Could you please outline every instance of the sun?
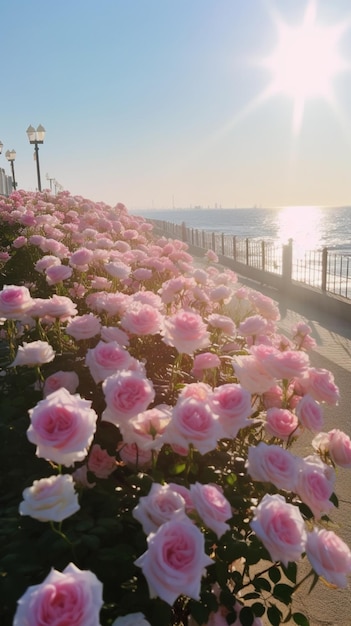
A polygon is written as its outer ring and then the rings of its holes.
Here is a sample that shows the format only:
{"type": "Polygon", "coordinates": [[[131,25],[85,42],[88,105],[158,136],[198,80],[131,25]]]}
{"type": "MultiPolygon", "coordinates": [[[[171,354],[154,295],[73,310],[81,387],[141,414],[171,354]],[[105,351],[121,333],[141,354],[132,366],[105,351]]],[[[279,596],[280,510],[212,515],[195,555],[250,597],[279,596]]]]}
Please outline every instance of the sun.
{"type": "Polygon", "coordinates": [[[303,118],[305,103],[308,99],[316,98],[333,99],[333,78],[346,67],[338,49],[338,44],[347,25],[341,23],[335,26],[327,26],[319,24],[317,20],[316,1],[311,0],[307,7],[302,24],[297,27],[292,27],[284,23],[281,19],[277,19],[278,37],[278,44],[272,55],[265,59],[262,64],[272,72],[272,80],[268,91],[270,96],[281,93],[293,99],[293,128],[295,132],[299,131],[303,118]]]}

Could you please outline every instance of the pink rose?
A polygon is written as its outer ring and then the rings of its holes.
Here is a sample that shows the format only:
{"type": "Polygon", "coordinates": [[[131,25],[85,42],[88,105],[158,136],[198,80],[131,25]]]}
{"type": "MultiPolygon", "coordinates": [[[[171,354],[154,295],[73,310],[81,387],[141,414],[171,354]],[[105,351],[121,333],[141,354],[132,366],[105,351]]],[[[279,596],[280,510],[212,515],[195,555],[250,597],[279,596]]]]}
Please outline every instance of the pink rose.
{"type": "Polygon", "coordinates": [[[121,460],[125,465],[133,470],[141,468],[146,469],[150,468],[152,463],[152,454],[151,450],[145,450],[137,446],[137,444],[133,443],[132,444],[121,442],[117,449],[119,456],[121,460]]]}
{"type": "Polygon", "coordinates": [[[102,326],[101,331],[101,339],[106,342],[116,341],[120,346],[125,347],[129,346],[129,340],[128,335],[124,331],[117,327],[111,326],[102,326]]]}
{"type": "Polygon", "coordinates": [[[350,437],[343,432],[337,429],[334,429],[328,432],[328,448],[330,456],[334,463],[339,466],[345,468],[351,468],[351,442],[350,437]]]}
{"type": "Polygon", "coordinates": [[[88,470],[94,473],[97,478],[105,479],[109,477],[111,473],[115,470],[117,465],[115,457],[108,454],[109,453],[98,444],[94,444],[91,448],[88,459],[87,464],[88,470]]]}
{"type": "Polygon", "coordinates": [[[48,342],[39,340],[29,343],[23,342],[23,346],[19,346],[15,359],[11,364],[11,367],[27,365],[30,366],[36,366],[51,362],[55,357],[55,353],[51,346],[48,342]]]}
{"type": "Polygon", "coordinates": [[[44,385],[43,392],[44,397],[59,389],[63,387],[68,390],[71,394],[75,393],[79,385],[79,379],[77,374],[73,371],[62,371],[62,370],[53,374],[46,378],[44,385]]]}
{"type": "Polygon", "coordinates": [[[151,533],[147,538],[148,544],[148,550],[136,560],[135,564],[141,568],[148,584],[151,598],[159,597],[170,605],[173,605],[176,599],[183,594],[196,600],[200,599],[201,580],[205,567],[214,562],[204,553],[204,535],[191,521],[186,519],[166,522],[155,533],[151,533]]]}
{"type": "Polygon", "coordinates": [[[289,380],[293,378],[300,377],[306,372],[309,365],[309,357],[305,352],[292,350],[279,351],[278,350],[267,353],[262,359],[263,366],[271,376],[279,380],[285,379],[289,380]]]}
{"type": "Polygon", "coordinates": [[[201,400],[194,397],[179,398],[176,405],[173,409],[172,419],[165,433],[165,440],[172,445],[176,445],[182,448],[188,448],[191,443],[201,454],[205,454],[210,451],[216,448],[218,440],[223,437],[223,432],[218,421],[218,416],[214,415],[212,410],[209,404],[201,400]]]}
{"type": "Polygon", "coordinates": [[[92,441],[96,428],[97,415],[91,407],[91,402],[82,398],[78,395],[71,395],[66,389],[62,387],[39,402],[34,408],[29,410],[31,424],[27,432],[27,436],[30,442],[37,445],[36,456],[70,467],[74,462],[83,460],[92,441]]]}
{"type": "Polygon", "coordinates": [[[123,370],[109,377],[103,382],[102,386],[105,397],[107,408],[102,414],[102,420],[108,421],[116,425],[120,422],[128,419],[146,410],[155,397],[155,392],[152,383],[139,371],[123,370]]]}
{"type": "Polygon", "coordinates": [[[245,336],[245,337],[250,336],[256,336],[261,334],[265,332],[267,325],[267,321],[260,315],[252,315],[239,324],[238,331],[239,334],[245,336]]]}
{"type": "Polygon", "coordinates": [[[254,355],[245,355],[243,356],[235,356],[233,359],[233,364],[234,372],[241,385],[251,393],[264,393],[273,387],[275,383],[275,379],[266,372],[261,363],[254,355]]]}
{"type": "Polygon", "coordinates": [[[296,492],[304,503],[310,508],[314,516],[318,519],[324,514],[329,512],[334,506],[330,499],[334,491],[335,479],[335,472],[332,467],[323,463],[317,455],[312,455],[300,461],[300,469],[298,476],[296,487],[296,492]]]}
{"type": "Polygon", "coordinates": [[[76,340],[83,340],[88,339],[100,334],[101,325],[99,320],[93,313],[89,313],[81,316],[77,316],[69,322],[66,328],[66,333],[71,336],[76,340]]]}
{"type": "Polygon", "coordinates": [[[179,394],[179,398],[188,398],[192,397],[196,399],[205,401],[208,400],[212,392],[211,388],[208,384],[201,382],[196,383],[190,383],[186,385],[181,389],[179,394]]]}
{"type": "Polygon", "coordinates": [[[86,270],[86,266],[88,266],[92,260],[94,255],[93,251],[83,247],[76,250],[76,251],[71,254],[69,262],[71,266],[79,269],[83,266],[85,272],[86,270]]]}
{"type": "Polygon", "coordinates": [[[207,250],[204,256],[210,262],[218,263],[219,260],[217,254],[212,249],[208,249],[210,250],[207,250]]]}
{"type": "Polygon", "coordinates": [[[61,265],[52,265],[46,269],[46,280],[49,285],[54,285],[67,279],[71,277],[72,273],[72,268],[68,266],[59,264],[61,265]]]}
{"type": "Polygon", "coordinates": [[[276,437],[283,440],[286,440],[294,434],[296,435],[299,424],[297,416],[287,409],[272,407],[266,411],[266,418],[265,429],[269,436],[276,437]]]}
{"type": "Polygon", "coordinates": [[[0,318],[2,317],[6,319],[18,320],[22,320],[26,315],[34,303],[27,288],[23,286],[5,285],[0,293],[0,318]]]}
{"type": "Polygon", "coordinates": [[[13,240],[13,247],[17,249],[23,247],[27,242],[27,238],[24,236],[19,236],[13,240]]]}
{"type": "Polygon", "coordinates": [[[339,588],[346,588],[348,584],[347,575],[351,573],[351,552],[347,545],[332,531],[315,528],[307,534],[306,553],[309,560],[316,574],[322,577],[331,584],[339,588]]]}
{"type": "Polygon", "coordinates": [[[123,437],[124,442],[135,443],[144,450],[159,450],[162,446],[164,442],[164,436],[165,430],[171,419],[171,408],[167,405],[160,405],[144,411],[131,418],[127,421],[119,423],[119,427],[123,437]]]}
{"type": "Polygon", "coordinates": [[[197,350],[207,348],[210,343],[210,337],[206,325],[203,321],[201,316],[197,313],[192,311],[180,310],[172,316],[164,320],[163,340],[167,345],[174,346],[179,353],[191,354],[197,350]]]}
{"type": "Polygon", "coordinates": [[[304,427],[313,432],[320,432],[323,427],[323,412],[321,407],[319,403],[310,395],[306,393],[299,401],[296,406],[296,414],[300,422],[304,427]]]}
{"type": "Polygon", "coordinates": [[[273,561],[280,561],[287,567],[289,562],[298,561],[305,549],[307,535],[306,533],[304,521],[297,506],[287,503],[285,499],[280,495],[272,495],[266,494],[263,498],[258,506],[254,509],[254,517],[250,524],[252,529],[268,551],[273,561]]]}
{"type": "Polygon", "coordinates": [[[219,358],[216,354],[209,352],[205,352],[195,356],[193,366],[192,373],[195,377],[200,378],[202,377],[204,370],[215,368],[217,368],[220,366],[221,362],[219,358]]]}
{"type": "Polygon", "coordinates": [[[123,329],[129,333],[141,336],[158,334],[160,332],[163,319],[163,317],[159,311],[150,304],[134,303],[124,314],[121,319],[121,325],[123,329]]]}
{"type": "Polygon", "coordinates": [[[233,516],[230,504],[224,496],[220,489],[215,484],[202,484],[197,482],[190,486],[190,495],[194,506],[204,525],[211,529],[219,538],[231,527],[225,522],[233,516]]]}
{"type": "Polygon", "coordinates": [[[248,450],[247,465],[247,470],[252,479],[256,481],[269,482],[273,484],[279,489],[283,489],[289,491],[295,491],[298,472],[298,459],[287,450],[277,445],[268,445],[264,442],[260,442],[255,446],[250,446],[248,450]]]}
{"type": "Polygon", "coordinates": [[[132,514],[134,518],[140,522],[146,535],[152,532],[156,532],[159,527],[167,521],[185,518],[185,501],[181,495],[175,491],[168,484],[163,484],[153,483],[150,491],[147,496],[141,497],[137,506],[133,509],[132,514]]]}
{"type": "Polygon", "coordinates": [[[85,362],[89,369],[95,383],[99,383],[120,370],[128,369],[132,362],[132,358],[127,350],[120,346],[115,340],[107,343],[103,341],[99,341],[95,348],[87,350],[85,362]]]}
{"type": "Polygon", "coordinates": [[[339,400],[339,390],[335,383],[333,374],[328,370],[321,368],[309,368],[306,373],[300,381],[302,387],[305,393],[309,393],[316,401],[325,402],[329,405],[337,405],[339,400]]]}
{"type": "Polygon", "coordinates": [[[221,330],[225,334],[231,337],[235,335],[236,327],[234,321],[230,317],[218,314],[212,313],[214,314],[209,315],[208,320],[209,325],[216,329],[221,330]]]}
{"type": "Polygon", "coordinates": [[[77,493],[75,492],[73,479],[71,475],[66,474],[64,475],[60,474],[34,481],[32,486],[23,490],[23,500],[20,504],[19,511],[21,515],[26,515],[43,522],[51,521],[60,522],[77,512],[80,508],[77,493]]]}
{"type": "Polygon", "coordinates": [[[77,315],[77,305],[73,303],[71,299],[65,296],[61,296],[54,294],[54,296],[45,302],[45,309],[42,307],[41,314],[61,321],[65,321],[77,315]]]}
{"type": "Polygon", "coordinates": [[[102,591],[102,584],[92,572],[80,570],[71,562],[62,572],[52,569],[44,581],[40,584],[29,587],[19,601],[14,619],[13,626],[37,626],[41,624],[56,624],[76,626],[97,626],[100,622],[99,614],[103,604],[102,591]]]}
{"type": "Polygon", "coordinates": [[[35,263],[35,270],[41,273],[45,272],[50,266],[55,265],[61,265],[61,262],[59,258],[55,256],[51,255],[45,255],[35,263]]]}
{"type": "Polygon", "coordinates": [[[225,435],[230,438],[235,438],[239,430],[247,426],[251,423],[248,417],[252,414],[253,410],[251,404],[251,394],[238,384],[231,383],[227,383],[216,388],[208,400],[213,410],[219,417],[219,421],[224,431],[225,435]]]}

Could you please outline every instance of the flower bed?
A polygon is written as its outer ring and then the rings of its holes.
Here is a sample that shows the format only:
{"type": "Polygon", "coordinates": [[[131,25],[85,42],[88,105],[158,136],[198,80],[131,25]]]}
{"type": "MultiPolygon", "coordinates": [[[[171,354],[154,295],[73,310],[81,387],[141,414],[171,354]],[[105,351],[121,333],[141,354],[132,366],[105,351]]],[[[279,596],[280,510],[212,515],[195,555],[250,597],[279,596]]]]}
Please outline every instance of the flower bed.
{"type": "Polygon", "coordinates": [[[293,604],[292,596],[302,581],[298,565],[308,561],[311,589],[320,579],[330,586],[345,588],[351,569],[351,551],[327,524],[337,503],[335,466],[351,467],[350,437],[336,429],[325,431],[323,406],[338,404],[339,391],[331,372],[311,367],[308,352],[315,346],[308,326],[301,322],[291,329],[291,338],[278,333],[279,310],[272,300],[255,291],[239,286],[234,272],[217,268],[215,255],[209,252],[199,268],[181,241],[155,237],[145,219],[131,216],[122,203],[112,207],[67,194],[29,193],[21,191],[0,200],[1,423],[2,469],[0,548],[0,615],[2,625],[31,626],[67,623],[76,626],[248,625],[292,623],[308,626],[308,620],[293,604]],[[311,453],[302,459],[293,444],[305,432],[310,434],[311,453]]]}

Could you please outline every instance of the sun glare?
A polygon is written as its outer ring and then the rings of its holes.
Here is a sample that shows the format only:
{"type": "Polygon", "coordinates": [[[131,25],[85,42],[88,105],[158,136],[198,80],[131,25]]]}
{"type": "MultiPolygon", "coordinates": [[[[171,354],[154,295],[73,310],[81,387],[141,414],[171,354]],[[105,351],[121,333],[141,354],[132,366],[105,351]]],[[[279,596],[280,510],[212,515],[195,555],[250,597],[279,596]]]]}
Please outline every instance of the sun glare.
{"type": "Polygon", "coordinates": [[[317,98],[333,99],[333,78],[346,66],[338,50],[338,43],[347,25],[325,26],[319,25],[316,18],[316,2],[311,0],[307,7],[302,24],[298,27],[291,27],[278,19],[278,44],[272,55],[264,60],[264,65],[271,71],[273,76],[269,91],[271,95],[282,93],[292,98],[294,107],[293,114],[293,130],[298,133],[302,123],[306,99],[317,98]]]}

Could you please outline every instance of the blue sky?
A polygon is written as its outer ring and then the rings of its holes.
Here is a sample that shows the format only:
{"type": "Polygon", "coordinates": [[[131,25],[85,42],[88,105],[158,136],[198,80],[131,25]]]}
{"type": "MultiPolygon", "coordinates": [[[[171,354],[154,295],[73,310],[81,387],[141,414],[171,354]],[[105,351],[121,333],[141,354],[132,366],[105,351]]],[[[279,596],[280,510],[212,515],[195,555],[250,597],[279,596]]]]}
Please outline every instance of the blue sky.
{"type": "Polygon", "coordinates": [[[48,132],[39,153],[43,188],[48,186],[47,173],[73,194],[114,205],[120,200],[130,209],[221,205],[225,207],[351,204],[351,4],[349,0],[315,0],[315,22],[326,28],[344,25],[336,46],[345,66],[329,80],[334,102],[318,94],[307,98],[298,131],[293,129],[294,101],[289,93],[279,92],[263,97],[272,83],[272,70],[262,63],[276,51],[279,40],[279,23],[298,29],[312,0],[122,0],[13,0],[1,6],[1,68],[0,139],[4,144],[0,165],[10,172],[4,153],[7,149],[16,149],[15,170],[19,188],[36,190],[36,167],[26,133],[27,126],[42,124],[48,132]]]}

